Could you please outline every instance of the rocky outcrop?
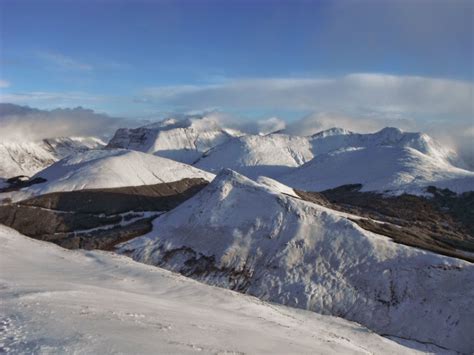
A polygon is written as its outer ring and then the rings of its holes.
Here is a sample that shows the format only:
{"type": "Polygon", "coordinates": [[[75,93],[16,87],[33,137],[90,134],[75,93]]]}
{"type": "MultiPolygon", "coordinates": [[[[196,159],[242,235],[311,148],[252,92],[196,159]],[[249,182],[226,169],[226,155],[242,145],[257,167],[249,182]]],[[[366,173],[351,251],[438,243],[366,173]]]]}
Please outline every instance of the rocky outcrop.
{"type": "Polygon", "coordinates": [[[95,189],[53,193],[40,196],[16,203],[0,205],[0,223],[4,224],[17,230],[23,234],[33,238],[52,242],[69,249],[81,248],[86,249],[112,249],[114,245],[144,234],[150,231],[152,227],[151,221],[158,215],[175,207],[201,190],[208,182],[202,179],[184,179],[177,182],[131,187],[104,189],[95,189]]]}

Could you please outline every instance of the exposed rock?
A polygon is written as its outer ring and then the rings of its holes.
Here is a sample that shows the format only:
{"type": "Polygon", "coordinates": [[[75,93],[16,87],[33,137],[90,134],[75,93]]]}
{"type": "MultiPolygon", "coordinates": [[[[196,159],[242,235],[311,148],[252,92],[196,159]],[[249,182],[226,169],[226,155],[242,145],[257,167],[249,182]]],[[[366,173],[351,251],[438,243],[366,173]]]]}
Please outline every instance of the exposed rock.
{"type": "Polygon", "coordinates": [[[474,192],[469,192],[458,195],[446,189],[442,190],[432,187],[427,190],[434,196],[431,198],[406,194],[398,196],[389,196],[372,192],[360,192],[361,185],[356,184],[352,185],[346,185],[319,193],[313,192],[295,191],[301,198],[337,210],[363,217],[362,219],[355,218],[351,220],[365,229],[391,238],[398,243],[429,250],[444,255],[456,257],[473,262],[474,258],[474,192]],[[387,223],[378,223],[373,220],[381,221],[387,223]]]}
{"type": "Polygon", "coordinates": [[[23,234],[33,238],[52,242],[66,248],[102,249],[109,250],[115,245],[146,233],[150,231],[152,227],[151,221],[158,215],[175,207],[202,189],[208,182],[202,179],[184,179],[177,182],[131,187],[104,189],[95,189],[53,193],[40,196],[16,203],[0,205],[0,223],[4,224],[17,230],[23,234]]]}

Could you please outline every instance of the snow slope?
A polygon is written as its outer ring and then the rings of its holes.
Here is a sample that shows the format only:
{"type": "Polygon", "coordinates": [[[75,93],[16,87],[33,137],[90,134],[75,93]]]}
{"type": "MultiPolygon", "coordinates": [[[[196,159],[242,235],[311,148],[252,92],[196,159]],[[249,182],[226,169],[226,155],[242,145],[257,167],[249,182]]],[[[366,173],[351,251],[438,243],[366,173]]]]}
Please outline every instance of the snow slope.
{"type": "Polygon", "coordinates": [[[414,148],[387,146],[374,146],[342,149],[319,155],[306,164],[287,174],[279,177],[279,181],[296,188],[308,191],[320,191],[348,184],[358,183],[363,184],[362,191],[389,191],[396,194],[406,193],[417,194],[423,194],[426,187],[432,185],[441,188],[447,188],[458,193],[474,190],[474,172],[455,167],[445,160],[422,153],[414,148]]]}
{"type": "Polygon", "coordinates": [[[7,178],[20,175],[25,175],[30,176],[50,165],[56,161],[76,152],[81,152],[90,149],[96,149],[105,146],[104,142],[97,138],[91,137],[63,137],[61,138],[47,139],[36,142],[0,142],[0,177],[7,178]]]}
{"type": "Polygon", "coordinates": [[[0,226],[0,326],[0,351],[8,353],[30,353],[94,354],[127,353],[143,354],[170,353],[241,354],[245,353],[318,354],[406,354],[414,352],[390,340],[377,335],[358,325],[341,319],[264,303],[257,299],[230,291],[207,286],[161,269],[137,263],[128,258],[104,252],[69,251],[47,243],[27,238],[8,228],[0,226]]]}
{"type": "Polygon", "coordinates": [[[463,352],[472,352],[474,348],[474,265],[464,261],[442,256],[418,249],[394,243],[391,239],[368,232],[349,220],[344,214],[289,196],[288,189],[276,183],[258,184],[228,169],[221,173],[202,191],[173,210],[155,220],[153,232],[123,244],[119,250],[139,261],[165,267],[211,284],[234,289],[254,295],[264,300],[338,316],[361,323],[376,332],[433,344],[463,352]]]}
{"type": "Polygon", "coordinates": [[[41,177],[47,179],[45,183],[36,184],[11,194],[15,200],[22,199],[30,196],[62,191],[69,191],[85,189],[108,188],[154,184],[177,181],[186,178],[201,178],[211,181],[215,175],[182,163],[144,153],[134,151],[117,149],[108,149],[106,150],[91,150],[73,155],[65,158],[38,173],[33,177],[41,177]]]}
{"type": "Polygon", "coordinates": [[[223,167],[230,168],[253,179],[260,175],[268,176],[279,180],[286,184],[300,189],[316,191],[332,188],[345,184],[363,183],[365,190],[393,190],[397,192],[423,193],[425,187],[431,185],[443,188],[447,187],[458,192],[474,190],[474,173],[461,168],[462,164],[454,152],[442,146],[425,134],[405,132],[395,128],[386,128],[373,134],[358,134],[337,128],[321,132],[310,137],[299,137],[280,134],[272,134],[264,136],[244,136],[230,140],[212,149],[196,162],[195,166],[208,171],[217,172],[223,167]]]}
{"type": "Polygon", "coordinates": [[[118,130],[110,141],[107,147],[114,148],[124,148],[153,154],[185,163],[190,164],[197,160],[202,154],[211,148],[228,140],[234,135],[240,133],[230,130],[221,128],[218,123],[205,117],[195,117],[194,116],[181,119],[169,119],[153,124],[133,129],[122,128],[118,130]]]}
{"type": "Polygon", "coordinates": [[[310,138],[278,134],[270,134],[265,136],[257,135],[250,135],[234,138],[221,145],[215,147],[207,153],[198,161],[194,165],[202,169],[216,173],[223,168],[229,168],[239,172],[251,178],[255,178],[260,175],[274,177],[280,176],[284,173],[289,172],[292,168],[300,166],[313,158],[313,149],[310,138]]]}

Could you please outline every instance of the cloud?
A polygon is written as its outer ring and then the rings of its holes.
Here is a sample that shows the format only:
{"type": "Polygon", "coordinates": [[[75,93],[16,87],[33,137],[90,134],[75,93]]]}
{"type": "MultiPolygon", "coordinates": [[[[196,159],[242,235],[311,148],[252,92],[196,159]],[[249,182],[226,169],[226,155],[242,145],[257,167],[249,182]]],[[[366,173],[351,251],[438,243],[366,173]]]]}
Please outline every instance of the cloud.
{"type": "Polygon", "coordinates": [[[473,84],[469,82],[413,76],[397,76],[393,75],[356,73],[334,78],[281,78],[232,80],[222,83],[198,86],[192,85],[171,86],[150,88],[143,91],[141,98],[155,104],[187,109],[192,108],[219,107],[226,109],[249,110],[253,109],[296,110],[311,112],[336,112],[343,115],[373,117],[389,117],[393,118],[412,117],[429,119],[446,118],[464,119],[473,116],[473,84]]]}
{"type": "Polygon", "coordinates": [[[264,135],[286,129],[286,122],[278,117],[272,117],[255,120],[250,120],[230,114],[222,112],[211,112],[205,114],[205,118],[198,121],[207,121],[211,120],[220,126],[226,128],[238,130],[247,134],[257,134],[264,135]]]}
{"type": "Polygon", "coordinates": [[[41,51],[43,52],[38,52],[38,56],[42,59],[54,65],[58,69],[64,70],[85,71],[89,71],[93,70],[93,66],[82,62],[72,58],[59,53],[53,52],[45,52],[41,51]]]}
{"type": "Polygon", "coordinates": [[[91,110],[79,107],[72,109],[39,110],[24,106],[20,106],[12,104],[0,104],[0,125],[2,128],[0,131],[0,141],[34,141],[48,138],[68,136],[97,136],[104,137],[110,135],[118,128],[122,126],[127,126],[131,124],[123,119],[111,117],[107,115],[97,113],[91,110]]]}
{"type": "Polygon", "coordinates": [[[377,131],[385,127],[396,127],[405,130],[412,130],[416,129],[416,122],[413,120],[397,118],[356,117],[326,112],[312,113],[288,124],[285,131],[290,134],[308,136],[321,131],[336,127],[359,133],[369,133],[377,131]]]}
{"type": "Polygon", "coordinates": [[[0,79],[0,88],[6,88],[10,87],[11,83],[9,81],[0,79]]]}
{"type": "Polygon", "coordinates": [[[81,92],[59,92],[37,91],[13,93],[0,95],[0,103],[12,103],[22,105],[33,105],[43,107],[56,107],[61,106],[68,107],[66,106],[88,105],[106,100],[106,98],[102,96],[92,95],[81,92]]]}
{"type": "Polygon", "coordinates": [[[474,121],[469,121],[467,122],[459,122],[455,123],[449,122],[441,122],[426,124],[421,124],[417,126],[417,130],[424,132],[433,137],[442,144],[449,147],[457,152],[458,156],[463,160],[467,168],[474,172],[474,121]]]}

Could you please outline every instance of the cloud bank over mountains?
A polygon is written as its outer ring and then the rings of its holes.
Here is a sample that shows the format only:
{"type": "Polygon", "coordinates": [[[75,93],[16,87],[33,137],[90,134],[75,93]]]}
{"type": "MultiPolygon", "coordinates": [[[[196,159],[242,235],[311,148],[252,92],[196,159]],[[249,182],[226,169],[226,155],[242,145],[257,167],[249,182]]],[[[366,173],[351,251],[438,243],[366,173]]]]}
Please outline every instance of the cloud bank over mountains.
{"type": "Polygon", "coordinates": [[[333,112],[353,116],[384,117],[396,118],[413,117],[431,119],[441,118],[462,119],[472,116],[473,84],[469,82],[413,76],[399,76],[383,74],[374,74],[356,73],[339,77],[329,78],[274,78],[227,80],[218,84],[168,86],[154,87],[143,90],[141,97],[142,101],[164,106],[177,107],[183,109],[204,109],[208,107],[219,107],[225,109],[241,110],[264,109],[327,112],[333,112]]]}
{"type": "Polygon", "coordinates": [[[0,125],[2,128],[0,131],[0,141],[33,141],[48,138],[78,136],[94,136],[103,137],[114,132],[114,130],[127,123],[127,121],[123,119],[111,117],[107,115],[97,113],[92,110],[79,107],[71,109],[66,109],[42,110],[31,108],[27,106],[20,106],[12,104],[0,104],[0,125]]]}
{"type": "MultiPolygon", "coordinates": [[[[299,78],[281,78],[226,80],[216,84],[166,86],[154,87],[143,90],[138,98],[129,98],[138,105],[144,105],[151,112],[206,112],[206,119],[199,124],[215,124],[253,134],[265,134],[284,130],[290,134],[309,135],[328,128],[340,127],[360,133],[373,132],[389,125],[405,130],[426,132],[457,151],[470,167],[474,168],[474,106],[474,85],[470,82],[422,77],[356,73],[338,77],[309,79],[299,78]],[[249,119],[246,115],[235,112],[257,111],[266,109],[299,112],[300,119],[286,120],[281,117],[261,115],[261,119],[249,119]],[[206,111],[210,107],[216,108],[211,112],[206,111]]],[[[61,136],[91,135],[104,137],[113,133],[117,128],[138,126],[144,122],[113,117],[82,108],[68,109],[39,110],[0,103],[0,140],[30,140],[61,136]]],[[[43,98],[50,103],[52,96],[42,92],[41,95],[4,95],[1,101],[40,103],[43,98]]],[[[152,114],[149,121],[156,121],[165,116],[152,114]]],[[[54,102],[61,102],[60,98],[53,94],[54,102]]],[[[101,102],[106,101],[107,97],[100,97],[101,102]]],[[[74,101],[74,96],[67,99],[74,101]]]]}

